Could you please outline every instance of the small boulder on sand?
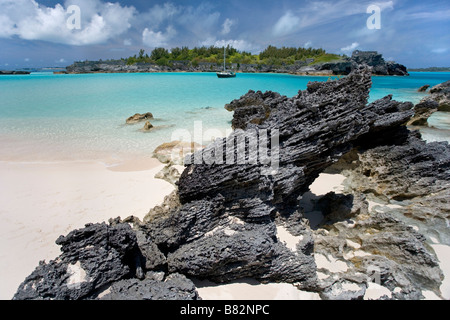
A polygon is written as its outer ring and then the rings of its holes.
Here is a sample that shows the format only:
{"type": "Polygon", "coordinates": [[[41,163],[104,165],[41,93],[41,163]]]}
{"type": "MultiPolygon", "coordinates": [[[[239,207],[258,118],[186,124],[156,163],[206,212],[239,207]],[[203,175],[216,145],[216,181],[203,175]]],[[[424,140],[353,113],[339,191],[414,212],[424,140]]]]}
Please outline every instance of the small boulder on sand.
{"type": "Polygon", "coordinates": [[[193,142],[175,141],[165,143],[157,147],[154,151],[154,157],[158,159],[161,162],[166,164],[172,162],[179,165],[184,165],[184,159],[186,155],[194,153],[195,151],[203,149],[204,147],[197,143],[193,142]]]}
{"type": "Polygon", "coordinates": [[[133,116],[129,117],[126,121],[127,124],[134,124],[147,120],[154,119],[153,114],[149,112],[148,113],[142,114],[136,114],[133,116]]]}
{"type": "Polygon", "coordinates": [[[143,131],[147,132],[148,131],[149,131],[155,127],[148,121],[147,121],[144,126],[142,130],[143,131]]]}
{"type": "Polygon", "coordinates": [[[421,87],[418,89],[418,92],[426,92],[430,86],[431,85],[425,85],[421,87]]]}

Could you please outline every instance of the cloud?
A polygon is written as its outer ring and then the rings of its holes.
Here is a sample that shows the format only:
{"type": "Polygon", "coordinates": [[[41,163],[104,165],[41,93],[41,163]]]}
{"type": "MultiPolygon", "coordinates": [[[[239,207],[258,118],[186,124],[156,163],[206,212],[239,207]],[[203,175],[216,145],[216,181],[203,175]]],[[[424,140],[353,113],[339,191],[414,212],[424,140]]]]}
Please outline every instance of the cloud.
{"type": "Polygon", "coordinates": [[[182,9],[181,7],[178,7],[171,3],[165,3],[164,5],[160,5],[156,4],[146,12],[140,13],[136,18],[134,22],[135,25],[140,25],[138,24],[143,23],[149,27],[156,28],[166,21],[172,19],[181,13],[182,9]]]}
{"type": "Polygon", "coordinates": [[[446,48],[435,48],[437,49],[433,49],[432,52],[433,53],[441,54],[446,52],[449,50],[446,48]]]}
{"type": "Polygon", "coordinates": [[[374,2],[370,1],[358,2],[351,0],[323,1],[310,1],[302,3],[296,10],[288,11],[277,21],[272,30],[273,35],[277,36],[281,36],[296,32],[306,28],[316,27],[338,22],[341,24],[335,28],[340,28],[343,23],[348,24],[348,17],[355,15],[361,15],[361,17],[368,17],[367,12],[366,12],[369,5],[378,5],[382,11],[387,10],[392,10],[394,7],[394,1],[384,1],[374,2]]]}
{"type": "Polygon", "coordinates": [[[158,47],[165,47],[167,46],[169,41],[177,34],[176,30],[171,26],[167,27],[166,32],[164,33],[160,31],[156,32],[147,28],[144,29],[142,36],[142,40],[144,44],[145,45],[149,47],[155,48],[158,47]]]}
{"type": "Polygon", "coordinates": [[[183,29],[187,33],[193,36],[198,39],[204,39],[210,37],[220,26],[220,13],[212,10],[212,6],[205,2],[196,7],[183,7],[182,14],[177,17],[177,22],[183,29]]]}
{"type": "Polygon", "coordinates": [[[17,36],[22,39],[29,40],[39,40],[63,44],[74,45],[78,46],[83,45],[101,44],[125,32],[131,27],[130,21],[137,11],[134,7],[123,7],[118,3],[105,3],[98,0],[67,0],[64,8],[61,4],[57,4],[53,7],[47,7],[39,4],[34,0],[0,0],[0,37],[7,38],[13,36],[17,36]],[[65,10],[71,5],[76,5],[80,8],[81,30],[69,28],[67,22],[72,15],[65,10]]]}
{"type": "Polygon", "coordinates": [[[225,35],[231,32],[231,28],[235,23],[235,21],[228,18],[227,18],[224,23],[223,22],[221,34],[225,35]]]}
{"type": "Polygon", "coordinates": [[[248,51],[252,52],[256,50],[260,50],[260,48],[254,44],[242,39],[237,40],[235,39],[223,40],[225,39],[219,40],[213,37],[211,37],[200,43],[201,46],[206,46],[225,47],[229,45],[229,46],[234,48],[240,51],[248,51]]]}
{"type": "Polygon", "coordinates": [[[351,52],[359,46],[359,43],[355,42],[352,43],[352,44],[346,47],[342,48],[341,47],[341,51],[346,52],[351,52]]]}
{"type": "Polygon", "coordinates": [[[417,19],[422,20],[428,20],[430,19],[434,21],[439,20],[446,20],[450,19],[450,8],[449,10],[445,10],[427,11],[426,10],[407,13],[402,17],[406,20],[413,20],[417,19]]]}
{"type": "Polygon", "coordinates": [[[288,34],[294,30],[299,26],[300,22],[300,18],[294,15],[293,15],[291,11],[288,11],[280,18],[274,26],[272,31],[273,35],[278,36],[280,36],[288,34]]]}
{"type": "Polygon", "coordinates": [[[308,48],[312,47],[312,41],[307,41],[303,46],[304,48],[308,48]]]}
{"type": "Polygon", "coordinates": [[[394,2],[392,1],[386,1],[384,2],[369,2],[371,3],[366,6],[373,5],[375,5],[379,7],[382,11],[389,9],[390,10],[394,9],[394,2]]]}

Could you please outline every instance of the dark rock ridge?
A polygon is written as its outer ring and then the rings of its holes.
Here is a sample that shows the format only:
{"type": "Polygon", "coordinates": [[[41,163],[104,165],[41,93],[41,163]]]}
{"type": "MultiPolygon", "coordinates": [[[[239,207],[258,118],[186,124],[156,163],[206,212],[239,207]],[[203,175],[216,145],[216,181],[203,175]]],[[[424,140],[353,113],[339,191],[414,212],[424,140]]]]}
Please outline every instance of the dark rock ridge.
{"type": "MultiPolygon", "coordinates": [[[[338,165],[341,158],[351,158],[351,151],[360,146],[368,156],[373,149],[373,164],[366,160],[370,169],[384,160],[375,161],[397,147],[395,154],[385,159],[392,176],[392,192],[379,190],[398,200],[409,198],[408,191],[419,197],[421,188],[435,192],[433,196],[441,196],[440,179],[448,179],[449,144],[426,144],[415,140],[404,126],[413,114],[412,104],[393,101],[391,95],[367,105],[371,83],[371,73],[369,67],[361,67],[339,81],[309,83],[306,89],[290,99],[271,92],[250,92],[226,107],[235,111],[233,125],[236,129],[230,137],[218,140],[185,159],[185,169],[178,182],[178,190],[166,198],[163,204],[151,210],[143,222],[133,218],[111,221],[111,225],[92,225],[58,239],[63,252],[59,258],[47,264],[42,262],[18,289],[14,299],[171,299],[194,299],[199,298],[188,278],[207,279],[219,283],[249,277],[265,282],[289,282],[301,289],[316,291],[325,299],[360,299],[369,287],[372,269],[377,266],[381,284],[393,292],[393,298],[418,298],[424,289],[437,292],[442,277],[433,252],[426,246],[424,237],[390,215],[370,216],[364,193],[326,196],[318,205],[327,218],[318,231],[311,229],[301,205],[302,198],[313,181],[326,169],[338,165]],[[335,277],[319,280],[317,268],[315,254],[328,253],[342,260],[347,239],[357,240],[369,256],[357,257],[337,281],[335,277]],[[262,148],[255,156],[250,141],[256,138],[264,138],[264,134],[276,136],[256,141],[269,142],[268,155],[272,162],[257,158],[263,155],[262,148]],[[286,228],[290,234],[300,238],[294,249],[288,248],[281,239],[280,227],[286,228]],[[82,279],[73,280],[74,268],[68,265],[77,266],[82,279]],[[405,153],[408,157],[402,167],[395,169],[405,153]],[[348,218],[355,219],[358,227],[353,228],[348,225],[348,218]],[[405,191],[401,179],[409,182],[405,191]]],[[[363,175],[378,177],[373,183],[379,184],[385,179],[380,172],[368,173],[366,166],[352,163],[353,167],[364,169],[363,175]]]]}
{"type": "Polygon", "coordinates": [[[439,103],[427,97],[427,98],[422,99],[419,103],[414,106],[414,116],[410,120],[407,125],[418,126],[428,126],[428,119],[434,112],[438,111],[439,103]]]}
{"type": "Polygon", "coordinates": [[[450,148],[448,143],[425,143],[417,132],[409,132],[404,126],[390,132],[393,139],[381,141],[369,134],[358,139],[359,148],[354,149],[333,166],[327,169],[347,176],[345,195],[330,194],[319,200],[317,209],[326,216],[315,232],[315,253],[326,254],[346,263],[346,270],[333,274],[326,270],[319,270],[329,277],[319,283],[324,288],[321,295],[327,295],[336,282],[331,279],[336,276],[344,283],[350,280],[364,286],[364,275],[378,278],[376,283],[388,289],[390,299],[423,299],[423,291],[428,290],[439,296],[443,275],[433,250],[429,248],[430,243],[450,244],[450,237],[447,224],[450,208],[450,148]],[[366,198],[377,204],[369,211],[366,198]]]}
{"type": "MultiPolygon", "coordinates": [[[[364,64],[373,68],[372,73],[376,75],[392,75],[405,76],[409,75],[405,66],[392,61],[385,61],[381,54],[374,51],[355,51],[351,58],[343,58],[339,60],[325,63],[314,63],[314,59],[307,59],[303,61],[297,61],[293,64],[285,65],[243,64],[232,63],[226,67],[239,72],[252,73],[284,73],[310,75],[347,75],[360,66],[364,64]]],[[[121,60],[115,60],[111,61],[92,61],[76,62],[66,68],[66,73],[94,73],[98,72],[107,73],[127,73],[150,72],[219,72],[223,70],[223,65],[215,63],[202,62],[194,64],[190,61],[170,61],[170,66],[162,66],[150,63],[139,63],[132,65],[127,65],[125,61],[121,60]]]]}
{"type": "Polygon", "coordinates": [[[32,72],[26,71],[3,71],[5,70],[1,71],[0,69],[0,75],[28,75],[32,72]]]}
{"type": "Polygon", "coordinates": [[[84,229],[72,231],[69,235],[57,239],[56,243],[61,246],[62,253],[57,259],[47,263],[41,262],[39,266],[20,286],[14,298],[18,300],[33,299],[48,299],[71,300],[87,298],[98,290],[111,283],[133,275],[140,266],[136,266],[136,259],[138,252],[136,235],[129,225],[123,224],[115,226],[111,226],[104,224],[87,225],[84,229]]]}
{"type": "MultiPolygon", "coordinates": [[[[417,132],[409,133],[404,130],[403,139],[399,139],[394,145],[382,145],[360,152],[357,157],[358,166],[354,169],[346,171],[352,189],[360,193],[370,193],[382,200],[396,203],[402,206],[399,210],[409,224],[417,225],[424,235],[432,236],[441,243],[450,245],[450,235],[448,231],[448,218],[450,214],[450,148],[448,142],[439,142],[425,143],[417,132]]],[[[397,137],[401,137],[401,133],[397,133],[397,137]]]]}
{"type": "Polygon", "coordinates": [[[408,76],[407,68],[405,66],[392,61],[385,61],[381,54],[375,51],[357,51],[359,50],[353,52],[352,57],[343,59],[342,61],[325,63],[319,66],[317,70],[331,70],[335,74],[348,74],[354,70],[360,65],[364,64],[372,67],[372,73],[375,75],[387,75],[408,76]]]}

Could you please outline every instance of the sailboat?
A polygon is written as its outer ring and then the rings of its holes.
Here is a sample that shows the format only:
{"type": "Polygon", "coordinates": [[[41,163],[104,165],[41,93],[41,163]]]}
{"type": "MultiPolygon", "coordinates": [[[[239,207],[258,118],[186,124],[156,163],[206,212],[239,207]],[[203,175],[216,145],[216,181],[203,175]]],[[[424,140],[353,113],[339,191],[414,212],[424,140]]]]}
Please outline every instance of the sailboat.
{"type": "Polygon", "coordinates": [[[235,73],[231,71],[227,71],[226,68],[226,49],[224,45],[224,60],[223,71],[221,72],[217,72],[218,79],[219,78],[232,78],[236,77],[236,73],[235,73]]]}

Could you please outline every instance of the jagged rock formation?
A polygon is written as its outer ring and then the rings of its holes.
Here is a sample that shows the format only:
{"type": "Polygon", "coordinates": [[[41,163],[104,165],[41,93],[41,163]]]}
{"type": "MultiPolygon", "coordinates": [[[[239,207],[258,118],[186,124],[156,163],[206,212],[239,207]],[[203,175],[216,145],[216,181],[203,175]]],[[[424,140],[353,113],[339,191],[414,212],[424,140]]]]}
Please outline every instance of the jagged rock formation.
{"type": "Polygon", "coordinates": [[[430,99],[428,97],[423,99],[422,99],[420,103],[416,104],[414,107],[414,116],[409,120],[408,125],[415,126],[428,126],[428,119],[434,112],[438,111],[439,104],[435,101],[430,99]]]}
{"type": "MultiPolygon", "coordinates": [[[[322,271],[320,284],[323,288],[322,295],[329,290],[330,283],[336,283],[333,277],[340,278],[338,282],[355,281],[359,287],[367,286],[366,277],[377,277],[379,285],[389,289],[385,298],[400,299],[423,299],[423,290],[434,292],[439,297],[443,275],[434,252],[428,245],[434,241],[449,245],[450,235],[448,231],[448,219],[450,211],[450,150],[448,143],[425,143],[417,132],[409,132],[404,126],[391,133],[397,138],[390,141],[374,140],[373,136],[362,136],[358,142],[359,148],[353,150],[329,169],[347,175],[345,195],[328,194],[318,202],[319,209],[325,215],[325,219],[315,233],[315,252],[332,257],[345,264],[345,269],[334,273],[322,271]],[[371,198],[373,208],[368,210],[366,198],[371,198]],[[350,202],[348,197],[354,198],[350,202]]],[[[355,294],[356,287],[352,290],[340,290],[348,295],[355,294]]]]}
{"type": "Polygon", "coordinates": [[[325,63],[318,66],[316,69],[321,70],[330,70],[334,74],[348,74],[361,65],[367,65],[371,67],[374,75],[387,75],[408,76],[407,68],[405,66],[392,61],[385,61],[381,54],[375,51],[361,51],[357,50],[353,52],[352,57],[343,59],[341,61],[325,63]]]}
{"type": "MultiPolygon", "coordinates": [[[[428,126],[428,119],[431,115],[437,111],[450,111],[450,81],[446,81],[431,88],[429,92],[431,94],[424,98],[417,104],[414,107],[415,114],[413,118],[408,122],[408,125],[417,126],[428,126]]],[[[430,86],[427,85],[420,88],[419,91],[425,91],[430,86]]]]}
{"type": "Polygon", "coordinates": [[[430,96],[425,98],[423,99],[429,101],[434,101],[438,103],[438,110],[441,111],[450,111],[450,80],[443,83],[437,85],[431,88],[429,92],[430,92],[430,96]]]}
{"type": "Polygon", "coordinates": [[[69,235],[57,239],[56,243],[61,245],[62,254],[55,260],[46,263],[42,262],[39,266],[20,286],[14,298],[18,300],[31,299],[52,299],[67,300],[82,299],[88,297],[98,290],[115,281],[135,275],[137,268],[140,268],[140,263],[136,266],[136,257],[138,257],[138,250],[136,236],[130,226],[125,224],[114,226],[103,224],[87,225],[84,229],[72,231],[69,235]]]}
{"type": "Polygon", "coordinates": [[[426,245],[423,236],[389,214],[371,216],[364,196],[365,188],[346,195],[328,195],[316,204],[327,217],[316,231],[311,228],[300,205],[303,195],[319,174],[343,158],[351,159],[351,151],[358,147],[365,152],[350,167],[370,179],[370,189],[397,200],[414,199],[428,193],[435,201],[446,195],[448,179],[449,144],[426,144],[413,136],[403,126],[413,114],[412,104],[393,101],[391,95],[367,105],[371,83],[370,69],[362,66],[342,80],[323,83],[311,82],[305,90],[290,99],[271,92],[250,92],[226,107],[234,113],[233,126],[237,129],[227,138],[217,139],[214,143],[186,158],[186,167],[178,182],[178,191],[169,196],[162,205],[151,210],[143,222],[133,218],[113,221],[112,225],[89,226],[57,241],[63,245],[63,253],[57,260],[39,266],[18,289],[15,299],[63,298],[78,299],[104,298],[123,299],[130,297],[138,299],[199,298],[185,276],[222,282],[249,277],[265,282],[289,282],[302,289],[316,291],[325,299],[359,299],[370,289],[373,269],[377,269],[381,284],[389,293],[391,298],[419,298],[423,289],[437,292],[442,278],[436,258],[426,245]],[[346,272],[342,271],[338,280],[324,270],[316,270],[318,254],[329,254],[347,265],[346,272]],[[294,249],[286,247],[277,232],[281,225],[299,239],[294,249]],[[79,265],[85,274],[73,289],[69,264],[79,265]],[[255,153],[254,144],[266,145],[255,153]],[[98,272],[105,264],[111,272],[98,272]],[[164,294],[157,294],[153,286],[163,289],[164,294]],[[395,166],[406,157],[403,166],[395,166]],[[359,248],[361,252],[355,252],[348,247],[359,248]],[[93,228],[105,231],[93,233],[93,228]]]}
{"type": "Polygon", "coordinates": [[[137,279],[131,279],[123,280],[113,283],[106,291],[99,294],[99,299],[102,300],[177,300],[200,300],[194,283],[181,274],[171,274],[164,279],[164,273],[155,273],[149,272],[145,280],[141,281],[137,279]]]}

